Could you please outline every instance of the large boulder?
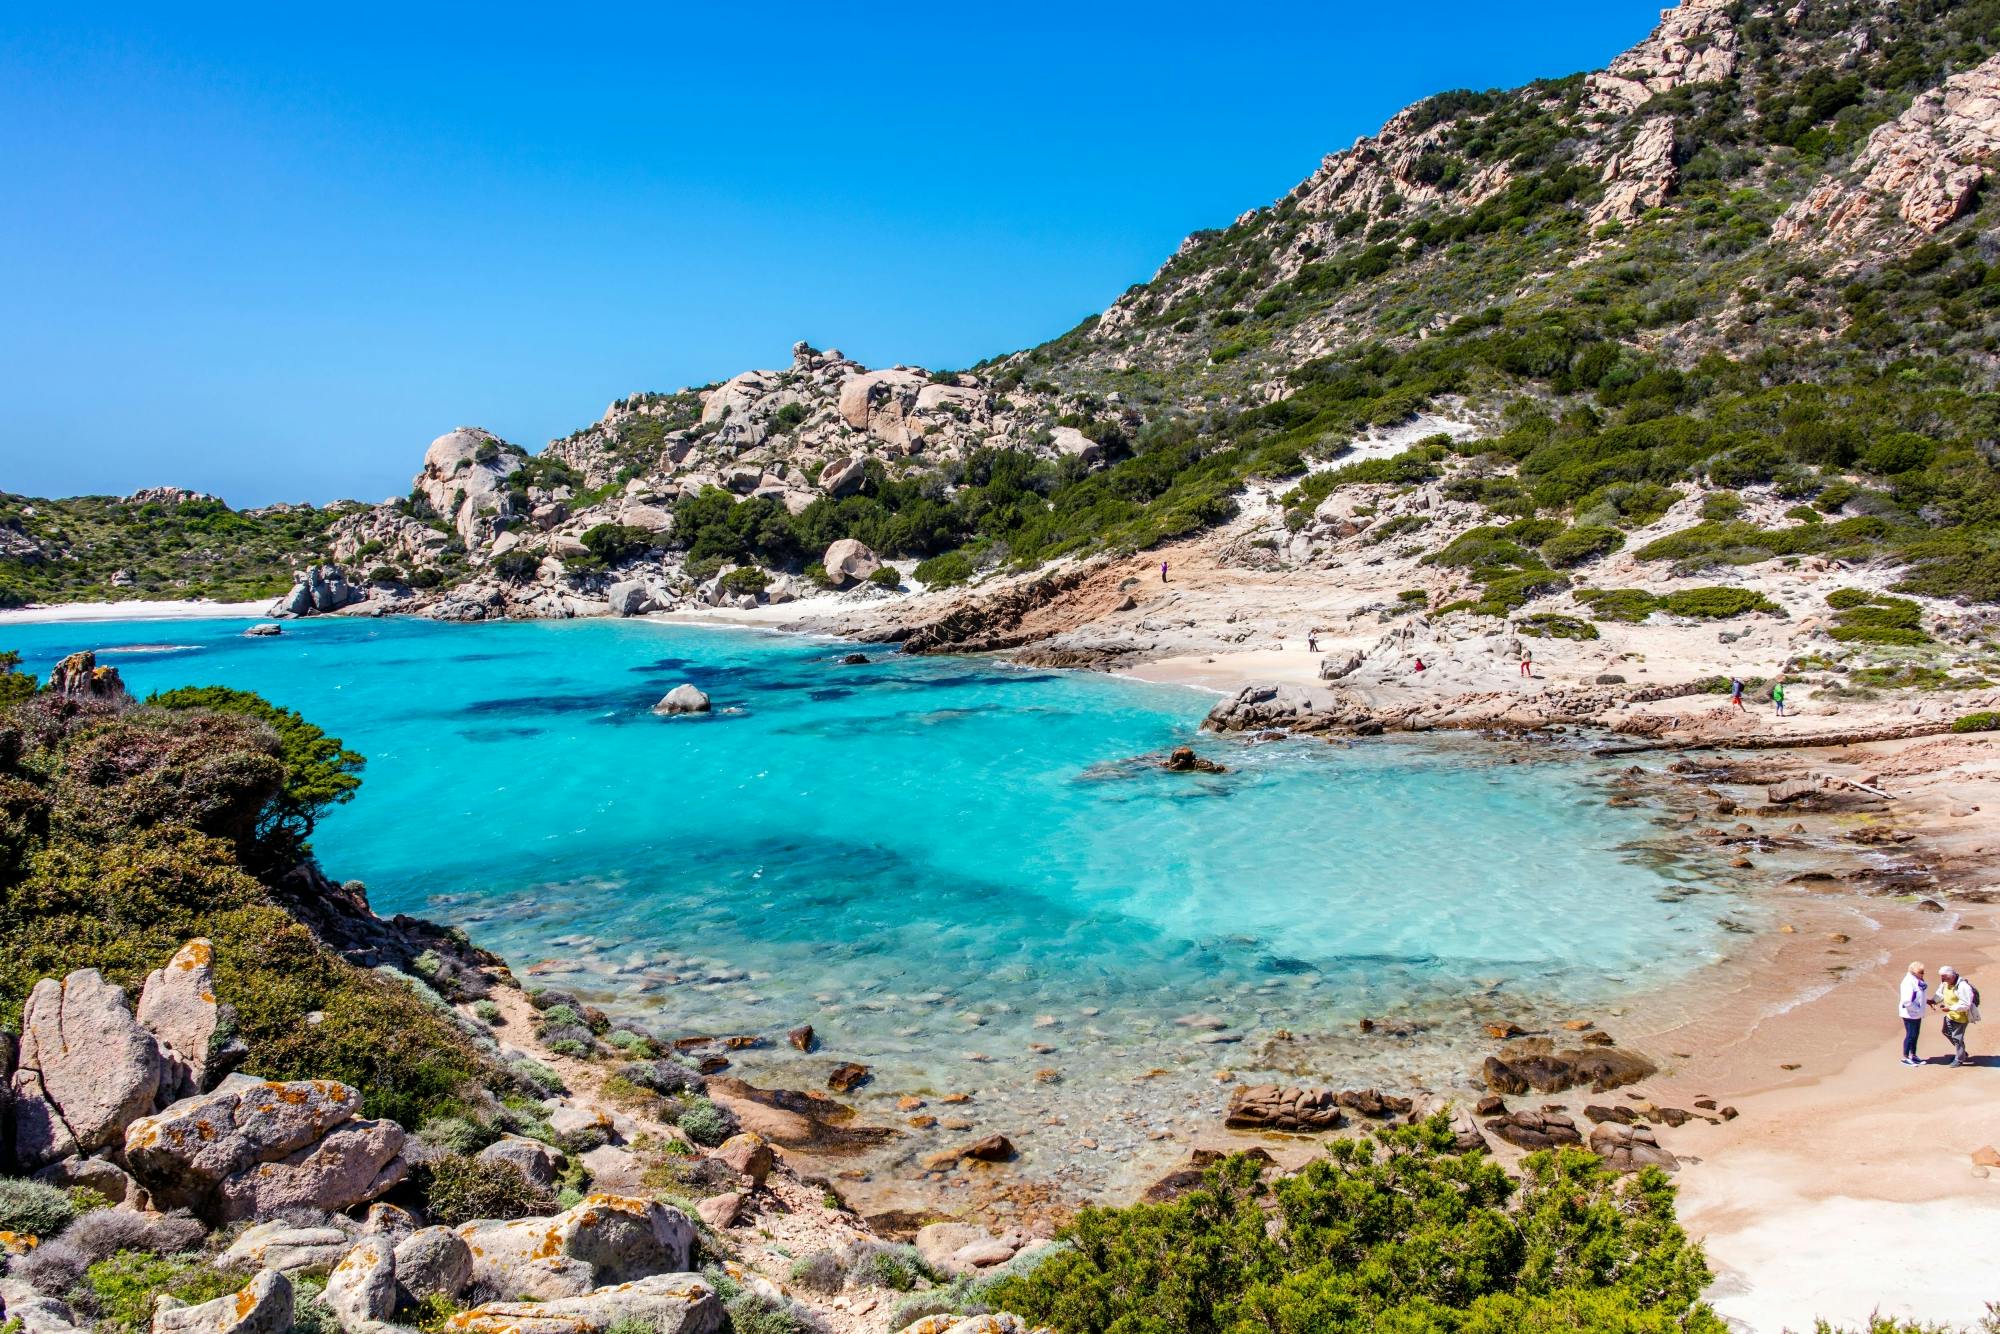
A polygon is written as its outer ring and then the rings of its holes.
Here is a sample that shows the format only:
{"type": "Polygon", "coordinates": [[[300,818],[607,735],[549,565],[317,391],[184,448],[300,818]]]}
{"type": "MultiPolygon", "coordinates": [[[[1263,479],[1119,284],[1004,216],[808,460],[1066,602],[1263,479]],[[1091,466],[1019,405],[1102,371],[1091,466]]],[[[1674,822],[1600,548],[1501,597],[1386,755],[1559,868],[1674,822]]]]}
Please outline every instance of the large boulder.
{"type": "Polygon", "coordinates": [[[317,1209],[338,1212],[377,1198],[404,1180],[409,1167],[400,1154],[407,1138],[401,1126],[389,1120],[354,1120],[331,1131],[318,1142],[274,1162],[262,1162],[221,1182],[218,1216],[225,1223],[291,1209],[317,1209]]]}
{"type": "Polygon", "coordinates": [[[602,1334],[613,1326],[642,1327],[656,1334],[709,1334],[723,1327],[725,1316],[721,1301],[705,1280],[694,1273],[671,1273],[651,1276],[563,1298],[531,1302],[497,1301],[454,1314],[444,1327],[453,1334],[602,1334]]]}
{"type": "Polygon", "coordinates": [[[826,550],[822,561],[828,581],[836,588],[844,588],[863,581],[881,568],[881,560],[868,547],[856,539],[844,538],[831,543],[826,550]]]}
{"type": "Polygon", "coordinates": [[[848,426],[893,446],[908,447],[913,437],[911,418],[919,393],[929,381],[923,376],[910,370],[890,369],[851,376],[843,382],[838,402],[840,414],[848,426]]]}
{"type": "Polygon", "coordinates": [[[684,683],[671,689],[654,707],[654,712],[663,715],[706,713],[710,711],[711,703],[707,694],[691,684],[684,683]]]}
{"type": "Polygon", "coordinates": [[[34,986],[24,1010],[17,1067],[10,1080],[14,1117],[14,1149],[18,1167],[31,1171],[56,1160],[117,1144],[130,1122],[152,1110],[166,1067],[157,1043],[128,1010],[124,989],[109,984],[94,968],[73,972],[60,981],[45,978],[34,986]]]}
{"type": "Polygon", "coordinates": [[[235,1238],[220,1259],[225,1267],[238,1269],[259,1268],[291,1273],[324,1273],[331,1270],[352,1247],[359,1230],[349,1219],[336,1216],[323,1225],[305,1226],[281,1219],[251,1225],[235,1238]]]}
{"type": "Polygon", "coordinates": [[[680,1210],[648,1200],[595,1193],[559,1215],[504,1221],[474,1221],[456,1229],[471,1251],[474,1283],[506,1300],[533,1299],[541,1302],[579,1296],[601,1286],[687,1270],[696,1229],[680,1210]]]}
{"type": "Polygon", "coordinates": [[[504,480],[523,465],[522,456],[489,432],[478,428],[461,427],[436,438],[426,450],[423,469],[413,482],[439,516],[452,526],[469,549],[481,548],[491,534],[493,519],[511,512],[511,504],[504,480]]]}
{"type": "Polygon", "coordinates": [[[1290,1132],[1311,1132],[1338,1128],[1344,1120],[1336,1095],[1332,1090],[1270,1085],[1239,1085],[1233,1090],[1224,1125],[1233,1129],[1254,1129],[1290,1132]]]}
{"type": "Polygon", "coordinates": [[[407,1136],[393,1121],[356,1121],[361,1099],[356,1090],[334,1080],[277,1082],[231,1074],[211,1092],[186,1098],[134,1123],[125,1132],[125,1156],[130,1169],[163,1207],[189,1206],[218,1221],[232,1221],[299,1205],[338,1212],[378,1197],[399,1182],[408,1171],[400,1153],[407,1136]]]}
{"type": "Polygon", "coordinates": [[[456,1298],[472,1279],[473,1260],[469,1245],[452,1229],[440,1225],[417,1230],[396,1243],[394,1250],[394,1275],[399,1301],[406,1305],[414,1305],[432,1297],[456,1298]]]}
{"type": "Polygon", "coordinates": [[[203,1091],[219,1073],[217,1057],[232,1063],[244,1054],[240,1044],[216,1043],[216,1034],[228,1016],[215,997],[212,967],[212,944],[206,939],[194,939],[182,947],[164,967],[149,974],[140,994],[136,1018],[161,1046],[166,1063],[159,1096],[169,1101],[203,1091]]]}
{"type": "Polygon", "coordinates": [[[116,667],[97,665],[93,651],[83,650],[66,656],[52,669],[47,685],[52,693],[66,697],[114,701],[128,696],[116,667]]]}
{"type": "Polygon", "coordinates": [[[855,455],[827,463],[819,475],[818,485],[828,496],[839,497],[851,494],[858,490],[864,481],[866,460],[864,455],[855,455]]]}
{"type": "Polygon", "coordinates": [[[397,1274],[394,1248],[386,1236],[372,1235],[364,1237],[344,1255],[329,1274],[321,1299],[322,1304],[333,1313],[345,1330],[365,1329],[371,1323],[388,1319],[395,1311],[397,1303],[397,1274]]]}
{"type": "Polygon", "coordinates": [[[566,1164],[566,1157],[561,1150],[537,1140],[509,1134],[480,1150],[476,1156],[482,1162],[504,1162],[516,1167],[533,1184],[545,1190],[552,1189],[566,1164]]]}
{"type": "Polygon", "coordinates": [[[640,615],[654,609],[652,596],[644,584],[633,579],[612,584],[607,594],[613,614],[624,617],[640,615]]]}
{"type": "Polygon", "coordinates": [[[291,1283],[284,1275],[271,1270],[261,1271],[239,1292],[196,1305],[187,1305],[170,1296],[160,1297],[151,1324],[152,1334],[284,1334],[293,1327],[294,1295],[291,1283]]]}

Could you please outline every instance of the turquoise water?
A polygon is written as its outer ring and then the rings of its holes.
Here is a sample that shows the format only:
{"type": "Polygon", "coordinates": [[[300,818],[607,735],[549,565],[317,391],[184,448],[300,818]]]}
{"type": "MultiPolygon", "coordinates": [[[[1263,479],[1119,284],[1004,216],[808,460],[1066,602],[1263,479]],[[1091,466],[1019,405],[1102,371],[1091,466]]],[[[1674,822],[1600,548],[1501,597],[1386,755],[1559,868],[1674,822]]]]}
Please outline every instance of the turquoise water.
{"type": "MultiPolygon", "coordinates": [[[[1072,1102],[1080,1082],[1125,1107],[1134,1071],[1286,1070],[1323,1079],[1393,1076],[1413,1045],[1301,1045],[1376,1015],[1455,1037],[1482,1014],[1604,1003],[1677,978],[1715,957],[1733,900],[1650,845],[1661,832],[1645,809],[1606,807],[1603,767],[1584,760],[1509,764],[1509,751],[1472,742],[1252,743],[1199,733],[1210,695],[1092,675],[1026,670],[980,660],[907,658],[873,648],[869,665],[839,663],[855,646],[720,628],[610,621],[473,625],[341,619],[288,625],[282,638],[244,639],[241,621],[0,626],[40,671],[72,648],[95,648],[138,692],[194,682],[246,687],[308,715],[369,757],[363,793],[324,821],[315,842],[329,874],[366,881],[375,907],[450,920],[548,983],[585,992],[673,1034],[818,1028],[826,1051],[807,1058],[782,1047],[745,1058],[745,1075],[812,1088],[835,1059],[877,1066],[870,1096],[976,1086],[1028,1116],[1063,1106],[1031,1072],[1058,1068],[1072,1102]],[[1125,760],[1189,742],[1232,767],[1225,776],[1170,774],[1125,760]],[[707,718],[660,719],[648,707],[682,680],[706,689],[719,712],[707,718]],[[1172,1022],[1192,1013],[1214,1016],[1222,1032],[1172,1022]]],[[[1214,1084],[1146,1093],[1145,1117],[1207,1114],[1214,1084]]]]}

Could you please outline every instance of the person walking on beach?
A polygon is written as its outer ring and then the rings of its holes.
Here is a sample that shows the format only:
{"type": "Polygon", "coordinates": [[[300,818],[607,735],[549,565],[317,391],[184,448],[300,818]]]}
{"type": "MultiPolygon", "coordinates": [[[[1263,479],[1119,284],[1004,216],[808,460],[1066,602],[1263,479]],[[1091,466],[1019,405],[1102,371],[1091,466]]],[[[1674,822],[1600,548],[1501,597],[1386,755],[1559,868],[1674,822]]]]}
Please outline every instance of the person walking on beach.
{"type": "Polygon", "coordinates": [[[1916,1055],[1921,1024],[1926,1012],[1928,987],[1922,962],[1912,962],[1901,984],[1898,1009],[1904,1032],[1901,1063],[1909,1067],[1923,1064],[1916,1055]]]}
{"type": "Polygon", "coordinates": [[[1532,679],[1532,650],[1524,647],[1520,660],[1520,675],[1532,679]]]}
{"type": "Polygon", "coordinates": [[[1739,711],[1747,711],[1743,698],[1745,684],[1740,677],[1732,677],[1730,684],[1731,693],[1730,698],[1732,705],[1739,711]]]}
{"type": "Polygon", "coordinates": [[[1160,567],[1161,577],[1163,584],[1168,582],[1168,561],[1163,559],[1160,567]]]}
{"type": "Polygon", "coordinates": [[[1313,629],[1308,631],[1308,647],[1310,653],[1318,654],[1317,630],[1313,629]]]}
{"type": "Polygon", "coordinates": [[[1928,1002],[1943,1013],[1943,1036],[1952,1044],[1955,1054],[1949,1064],[1955,1068],[1969,1064],[1965,1043],[1965,1030],[1976,1013],[1977,993],[1970,983],[1962,979],[1953,965],[1945,965],[1940,968],[1940,982],[1936,995],[1928,1002]]]}
{"type": "Polygon", "coordinates": [[[1776,716],[1781,718],[1785,716],[1785,699],[1784,684],[1782,679],[1773,684],[1771,697],[1775,707],[1776,716]]]}

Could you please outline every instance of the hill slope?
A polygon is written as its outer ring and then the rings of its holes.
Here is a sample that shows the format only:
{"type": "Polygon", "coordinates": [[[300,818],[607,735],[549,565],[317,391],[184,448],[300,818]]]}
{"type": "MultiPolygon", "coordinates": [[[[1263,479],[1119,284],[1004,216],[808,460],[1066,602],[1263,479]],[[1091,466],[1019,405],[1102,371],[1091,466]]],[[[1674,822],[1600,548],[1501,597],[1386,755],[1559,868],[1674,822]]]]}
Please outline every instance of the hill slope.
{"type": "MultiPolygon", "coordinates": [[[[369,604],[450,617],[597,614],[621,582],[620,608],[756,604],[859,581],[877,557],[901,560],[899,580],[947,586],[1093,552],[1138,550],[1226,525],[1267,492],[1283,505],[1286,560],[1324,558],[1393,497],[1352,488],[1439,486],[1478,523],[1406,522],[1401,534],[1462,578],[1474,614],[1519,612],[1683,503],[1726,498],[1639,552],[1669,579],[1806,556],[1883,563],[1911,593],[1986,602],[2000,598],[1993,418],[2000,282],[1985,176],[2000,135],[2000,4],[1993,0],[1812,0],[1792,6],[1689,0],[1605,70],[1501,91],[1439,93],[1325,162],[1282,199],[1187,240],[1156,276],[1065,336],[960,374],[865,367],[800,343],[790,364],[696,390],[633,396],[536,456],[471,427],[434,441],[410,496],[248,551],[254,561],[332,557],[373,583],[369,604]],[[1426,413],[1458,424],[1413,450],[1349,450],[1426,413]],[[1728,510],[1736,494],[1784,502],[1754,524],[1728,510]],[[828,574],[826,549],[845,538],[871,550],[828,574]]],[[[15,518],[0,533],[0,584],[43,598],[102,595],[109,573],[55,549],[15,518]]],[[[153,544],[185,549],[146,509],[118,512],[153,544]]],[[[848,600],[889,597],[886,573],[848,600]]],[[[170,563],[136,585],[152,591],[174,578],[170,563]]]]}

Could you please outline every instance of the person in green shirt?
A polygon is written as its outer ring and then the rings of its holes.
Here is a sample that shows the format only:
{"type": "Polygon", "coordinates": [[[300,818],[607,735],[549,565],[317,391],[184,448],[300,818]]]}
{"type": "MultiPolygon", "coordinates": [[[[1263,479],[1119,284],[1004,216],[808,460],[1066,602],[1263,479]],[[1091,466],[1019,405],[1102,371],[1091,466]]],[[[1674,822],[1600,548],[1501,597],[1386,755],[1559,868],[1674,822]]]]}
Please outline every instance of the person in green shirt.
{"type": "Polygon", "coordinates": [[[1954,967],[1947,965],[1939,969],[1939,987],[1928,1003],[1943,1013],[1943,1034],[1953,1047],[1956,1054],[1949,1065],[1957,1067],[1969,1064],[1965,1041],[1966,1028],[1976,1010],[1977,992],[1970,982],[1961,978],[1954,967]]]}
{"type": "Polygon", "coordinates": [[[1784,685],[1781,679],[1773,685],[1771,695],[1776,711],[1776,716],[1785,717],[1785,700],[1784,685]]]}

